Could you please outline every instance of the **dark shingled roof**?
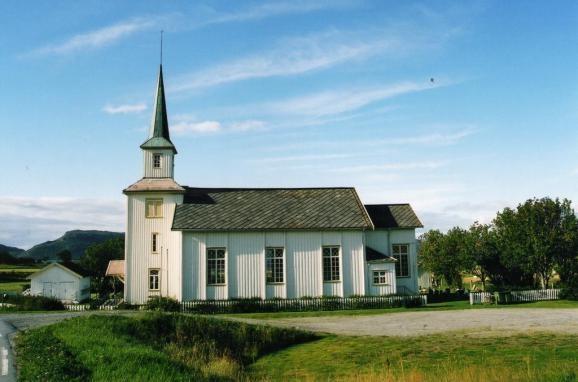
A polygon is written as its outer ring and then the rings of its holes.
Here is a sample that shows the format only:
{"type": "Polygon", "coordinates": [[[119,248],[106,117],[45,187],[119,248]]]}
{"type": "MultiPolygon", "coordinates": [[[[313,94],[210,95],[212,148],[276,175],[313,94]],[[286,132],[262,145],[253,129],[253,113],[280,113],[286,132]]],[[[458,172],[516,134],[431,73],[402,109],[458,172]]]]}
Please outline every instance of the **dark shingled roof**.
{"type": "Polygon", "coordinates": [[[281,230],[346,229],[373,229],[372,223],[363,206],[354,188],[310,188],[288,189],[259,189],[193,188],[185,187],[184,203],[176,206],[172,230],[216,231],[281,230]]]}
{"type": "Polygon", "coordinates": [[[409,204],[377,204],[375,205],[364,205],[376,229],[381,228],[419,228],[424,227],[409,204]]]}

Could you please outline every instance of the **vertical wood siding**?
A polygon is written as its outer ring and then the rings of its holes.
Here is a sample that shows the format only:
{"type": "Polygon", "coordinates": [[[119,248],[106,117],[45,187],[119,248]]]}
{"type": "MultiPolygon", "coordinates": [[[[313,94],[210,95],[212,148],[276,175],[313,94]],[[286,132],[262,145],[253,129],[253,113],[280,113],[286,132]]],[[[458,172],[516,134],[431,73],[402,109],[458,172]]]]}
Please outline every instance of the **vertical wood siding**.
{"type": "Polygon", "coordinates": [[[143,150],[143,158],[144,178],[173,178],[174,168],[174,156],[172,150],[143,150]],[[153,168],[153,154],[161,154],[161,168],[153,168]]]}
{"type": "Polygon", "coordinates": [[[175,205],[182,202],[182,195],[155,193],[140,193],[128,195],[127,228],[127,237],[125,249],[125,272],[126,276],[125,299],[132,303],[145,303],[151,295],[162,295],[182,299],[182,242],[181,231],[171,231],[172,220],[174,213],[175,205]],[[163,198],[163,218],[145,219],[145,202],[147,198],[163,198]],[[160,291],[154,292],[148,290],[148,273],[150,268],[158,268],[160,272],[160,291]],[[152,232],[159,233],[158,245],[159,253],[152,254],[152,232]]]}
{"type": "Polygon", "coordinates": [[[265,232],[237,233],[199,233],[183,232],[183,299],[214,299],[259,297],[264,298],[287,298],[308,296],[315,297],[324,295],[343,296],[365,293],[363,232],[265,232]],[[206,249],[211,247],[225,247],[227,251],[227,286],[206,286],[206,249]],[[284,268],[284,284],[266,284],[265,275],[265,247],[285,247],[284,268]],[[322,245],[337,245],[341,247],[341,281],[334,283],[323,283],[322,265],[322,245]]]}
{"type": "Polygon", "coordinates": [[[396,293],[395,263],[376,263],[374,264],[368,264],[367,269],[368,271],[366,275],[367,280],[367,284],[369,285],[368,291],[370,295],[375,296],[387,295],[396,293]],[[387,273],[386,285],[375,285],[373,282],[373,270],[385,270],[387,273]]]}

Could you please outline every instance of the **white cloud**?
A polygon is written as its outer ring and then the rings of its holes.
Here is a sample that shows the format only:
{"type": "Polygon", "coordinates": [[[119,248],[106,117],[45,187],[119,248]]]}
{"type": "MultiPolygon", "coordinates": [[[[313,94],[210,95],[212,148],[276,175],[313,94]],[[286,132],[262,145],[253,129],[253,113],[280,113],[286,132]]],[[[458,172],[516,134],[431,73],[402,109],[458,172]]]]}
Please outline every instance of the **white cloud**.
{"type": "Polygon", "coordinates": [[[265,163],[280,163],[285,162],[308,161],[315,161],[333,159],[337,159],[350,158],[358,155],[352,154],[311,154],[309,155],[283,156],[284,157],[273,157],[263,158],[252,160],[252,162],[265,163]]]}
{"type": "Polygon", "coordinates": [[[307,13],[320,10],[340,8],[347,8],[356,5],[358,1],[320,0],[294,0],[292,1],[282,1],[266,3],[244,10],[238,12],[219,15],[205,22],[204,25],[233,22],[248,21],[268,18],[281,15],[307,13]]]}
{"type": "Polygon", "coordinates": [[[260,130],[264,129],[265,125],[266,125],[265,122],[258,120],[247,120],[245,121],[235,122],[230,125],[231,130],[243,132],[248,131],[260,130]]]}
{"type": "Polygon", "coordinates": [[[157,23],[155,19],[145,18],[137,18],[125,21],[98,29],[85,33],[76,35],[60,43],[50,44],[36,49],[29,53],[29,55],[66,54],[87,49],[94,49],[109,45],[135,33],[141,31],[154,27],[157,23]]]}
{"type": "Polygon", "coordinates": [[[41,197],[37,198],[9,197],[3,196],[0,200],[0,243],[20,247],[26,249],[34,245],[47,240],[54,240],[68,230],[83,229],[109,230],[122,232],[125,217],[124,207],[121,200],[77,198],[67,198],[41,197]]]}
{"type": "Polygon", "coordinates": [[[279,113],[291,115],[299,115],[319,117],[339,114],[356,110],[376,102],[402,95],[420,92],[444,86],[442,82],[432,83],[425,81],[421,82],[403,82],[385,86],[362,89],[346,89],[327,91],[286,100],[268,104],[265,109],[272,113],[279,113]]]}
{"type": "Polygon", "coordinates": [[[171,131],[177,134],[183,135],[196,134],[209,134],[229,132],[243,132],[256,131],[264,129],[266,125],[265,122],[258,120],[247,120],[224,123],[212,120],[200,121],[194,116],[186,114],[181,114],[174,117],[174,122],[171,126],[171,131]]]}
{"type": "Polygon", "coordinates": [[[137,104],[126,104],[114,106],[109,104],[103,107],[103,111],[108,114],[120,114],[139,113],[147,109],[146,104],[142,103],[137,104]]]}
{"type": "Polygon", "coordinates": [[[333,31],[306,37],[287,40],[274,49],[252,56],[239,59],[191,74],[182,76],[176,81],[179,85],[169,88],[173,92],[182,92],[249,79],[296,75],[327,68],[347,62],[364,59],[387,51],[404,50],[400,40],[394,37],[379,39],[371,38],[353,37],[343,33],[333,31]]]}
{"type": "Polygon", "coordinates": [[[392,163],[378,164],[366,165],[346,166],[333,169],[332,171],[337,172],[355,173],[385,171],[403,171],[427,169],[437,169],[447,165],[448,161],[425,161],[421,162],[404,162],[392,163]]]}
{"type": "Polygon", "coordinates": [[[180,121],[170,127],[172,131],[177,134],[207,134],[220,132],[223,128],[220,122],[214,121],[203,121],[199,122],[185,121],[180,121]]]}

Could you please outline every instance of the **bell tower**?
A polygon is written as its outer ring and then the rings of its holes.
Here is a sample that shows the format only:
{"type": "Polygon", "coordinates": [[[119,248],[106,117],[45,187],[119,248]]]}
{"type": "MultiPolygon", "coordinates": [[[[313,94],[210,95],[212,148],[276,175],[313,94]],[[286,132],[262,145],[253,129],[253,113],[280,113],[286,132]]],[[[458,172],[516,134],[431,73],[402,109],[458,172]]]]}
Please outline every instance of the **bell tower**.
{"type": "Polygon", "coordinates": [[[149,135],[148,139],[140,146],[143,152],[143,163],[144,171],[143,178],[167,178],[174,179],[174,155],[178,153],[170,138],[165,96],[162,65],[160,64],[157,86],[154,102],[154,108],[149,135]]]}

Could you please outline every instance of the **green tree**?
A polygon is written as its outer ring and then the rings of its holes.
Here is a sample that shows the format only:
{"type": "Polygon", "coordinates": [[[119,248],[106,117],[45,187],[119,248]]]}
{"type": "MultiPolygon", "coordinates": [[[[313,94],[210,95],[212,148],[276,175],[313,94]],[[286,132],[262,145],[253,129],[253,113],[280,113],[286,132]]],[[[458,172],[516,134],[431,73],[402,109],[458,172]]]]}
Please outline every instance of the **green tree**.
{"type": "Polygon", "coordinates": [[[84,254],[81,258],[81,266],[91,273],[93,280],[92,284],[100,294],[104,294],[108,292],[113,288],[110,280],[106,280],[105,275],[108,264],[110,260],[124,259],[124,237],[118,237],[91,246],[86,249],[84,254]]]}
{"type": "Polygon", "coordinates": [[[556,265],[565,263],[565,260],[575,258],[576,238],[576,217],[568,199],[563,200],[546,198],[539,199],[533,198],[519,205],[515,210],[508,208],[499,213],[494,221],[498,237],[498,244],[502,253],[501,260],[509,269],[519,267],[527,276],[536,275],[540,281],[543,288],[547,288],[556,265]]]}
{"type": "Polygon", "coordinates": [[[490,225],[475,222],[464,235],[465,242],[464,244],[463,261],[466,271],[479,277],[482,283],[483,290],[486,290],[486,282],[489,276],[495,273],[499,268],[499,254],[495,232],[490,225]]]}
{"type": "Polygon", "coordinates": [[[61,263],[68,263],[72,261],[72,255],[70,251],[68,250],[62,250],[56,254],[56,256],[61,263]]]}
{"type": "Polygon", "coordinates": [[[465,243],[466,231],[458,227],[454,227],[445,234],[442,233],[438,230],[431,230],[427,232],[420,237],[421,243],[419,253],[419,257],[420,265],[432,273],[436,277],[442,277],[447,285],[462,288],[462,272],[466,266],[465,261],[465,243]]]}

